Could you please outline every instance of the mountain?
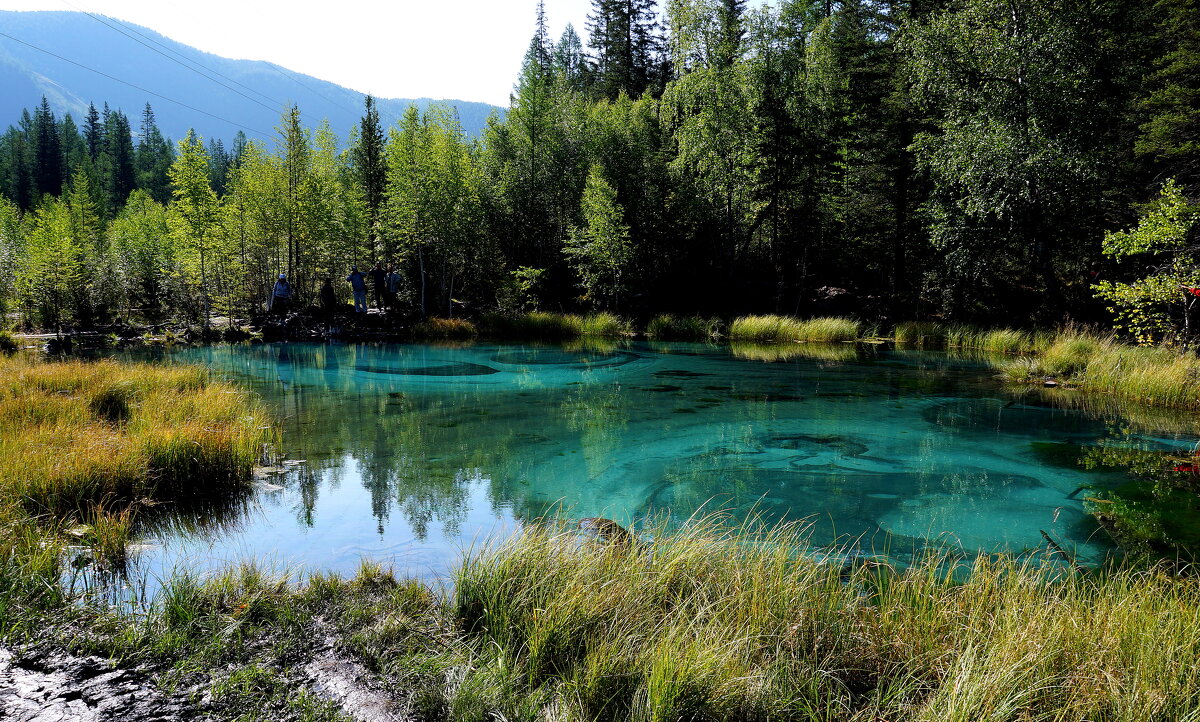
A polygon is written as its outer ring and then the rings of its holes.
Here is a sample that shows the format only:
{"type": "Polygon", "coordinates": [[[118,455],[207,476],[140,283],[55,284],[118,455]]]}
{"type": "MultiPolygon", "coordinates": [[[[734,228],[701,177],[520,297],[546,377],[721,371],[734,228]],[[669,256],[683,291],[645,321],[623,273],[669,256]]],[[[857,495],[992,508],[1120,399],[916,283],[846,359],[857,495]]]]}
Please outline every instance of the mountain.
{"type": "MultiPolygon", "coordinates": [[[[22,109],[34,110],[45,96],[58,118],[68,111],[80,125],[90,102],[102,109],[104,103],[125,113],[136,132],[146,103],[151,103],[160,131],[177,140],[193,127],[203,137],[230,141],[240,129],[252,138],[272,139],[284,107],[297,103],[306,123],[314,127],[324,118],[341,139],[360,122],[365,94],[266,62],[228,59],[186,46],[146,28],[105,17],[78,12],[40,11],[36,12],[0,11],[0,128],[19,123],[22,109]]],[[[423,109],[435,101],[456,107],[465,132],[477,136],[491,113],[504,110],[486,103],[452,100],[379,98],[378,107],[385,128],[399,118],[411,103],[423,109]]]]}

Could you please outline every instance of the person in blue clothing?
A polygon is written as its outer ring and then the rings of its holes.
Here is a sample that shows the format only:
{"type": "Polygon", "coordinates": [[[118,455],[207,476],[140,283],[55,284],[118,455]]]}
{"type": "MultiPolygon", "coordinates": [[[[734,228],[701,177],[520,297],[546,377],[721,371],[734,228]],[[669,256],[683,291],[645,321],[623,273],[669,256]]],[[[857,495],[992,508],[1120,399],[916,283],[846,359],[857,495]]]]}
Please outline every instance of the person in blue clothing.
{"type": "Polygon", "coordinates": [[[292,289],[286,278],[286,274],[280,273],[278,278],[272,290],[272,296],[270,304],[270,310],[274,315],[286,317],[292,301],[292,289]]]}
{"type": "Polygon", "coordinates": [[[358,270],[356,266],[352,266],[350,274],[346,277],[346,281],[350,283],[352,288],[354,304],[355,313],[366,313],[367,309],[367,294],[366,279],[365,275],[358,270]]]}

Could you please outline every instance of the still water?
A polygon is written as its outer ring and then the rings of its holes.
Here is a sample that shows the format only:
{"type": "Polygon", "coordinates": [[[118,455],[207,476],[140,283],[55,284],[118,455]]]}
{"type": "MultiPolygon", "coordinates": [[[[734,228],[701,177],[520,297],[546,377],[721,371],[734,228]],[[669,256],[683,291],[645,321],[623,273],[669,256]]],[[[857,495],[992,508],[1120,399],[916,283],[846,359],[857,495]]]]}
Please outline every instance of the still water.
{"type": "Polygon", "coordinates": [[[477,343],[469,345],[330,345],[284,344],[204,347],[157,352],[163,360],[206,364],[260,395],[282,423],[284,461],[276,474],[259,478],[246,498],[216,502],[149,529],[136,564],[156,578],[180,566],[201,570],[252,557],[291,569],[354,570],[364,556],[391,564],[397,571],[432,580],[442,578],[470,543],[559,510],[570,518],[605,516],[628,526],[668,512],[676,520],[706,510],[811,522],[812,543],[904,558],[930,539],[973,553],[1045,549],[1043,531],[1084,561],[1099,561],[1113,548],[1083,505],[1090,489],[1118,486],[1127,479],[1120,469],[1087,470],[1078,462],[1079,450],[1112,446],[1191,454],[1197,437],[1054,406],[1039,397],[1008,392],[984,364],[937,353],[812,347],[793,359],[770,349],[674,344],[527,346],[477,343]]]}

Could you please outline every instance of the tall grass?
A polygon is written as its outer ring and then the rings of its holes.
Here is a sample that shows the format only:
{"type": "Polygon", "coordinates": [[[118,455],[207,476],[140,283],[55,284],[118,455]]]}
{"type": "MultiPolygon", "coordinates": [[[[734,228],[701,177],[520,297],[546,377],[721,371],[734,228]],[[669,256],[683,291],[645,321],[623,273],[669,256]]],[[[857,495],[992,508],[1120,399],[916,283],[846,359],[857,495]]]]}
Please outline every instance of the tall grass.
{"type": "Polygon", "coordinates": [[[583,336],[614,337],[628,335],[631,329],[628,322],[611,313],[603,312],[585,315],[540,312],[512,315],[495,313],[485,314],[479,321],[480,332],[491,337],[552,341],[578,338],[583,336]]]}
{"type": "Polygon", "coordinates": [[[668,341],[710,341],[718,336],[720,323],[717,318],[705,318],[698,316],[677,316],[670,314],[662,314],[651,319],[646,328],[646,335],[649,339],[668,341]]]}
{"type": "Polygon", "coordinates": [[[1088,576],[1045,562],[979,557],[951,576],[945,572],[958,561],[936,553],[904,571],[868,563],[843,567],[812,561],[802,530],[795,527],[751,528],[701,521],[672,534],[656,530],[654,544],[641,550],[586,541],[562,526],[532,527],[505,543],[476,550],[457,575],[454,610],[479,653],[476,664],[461,687],[506,719],[529,713],[531,703],[559,719],[666,720],[689,719],[903,720],[1056,719],[1194,719],[1200,712],[1200,669],[1193,663],[1200,651],[1200,581],[1131,570],[1088,576]]]}
{"type": "Polygon", "coordinates": [[[433,317],[414,325],[411,332],[413,337],[417,339],[450,340],[467,340],[475,337],[478,333],[474,324],[464,319],[448,319],[433,317]]]}
{"type": "Polygon", "coordinates": [[[18,499],[36,510],[83,513],[100,500],[162,499],[181,491],[192,492],[246,481],[272,433],[266,413],[242,391],[211,378],[202,368],[71,361],[48,363],[14,357],[0,360],[0,499],[18,499]]]}
{"type": "Polygon", "coordinates": [[[860,337],[861,325],[852,319],[827,317],[804,320],[781,316],[768,315],[764,316],[746,316],[735,319],[730,326],[729,337],[731,341],[766,343],[798,341],[839,342],[855,341],[860,337]]]}

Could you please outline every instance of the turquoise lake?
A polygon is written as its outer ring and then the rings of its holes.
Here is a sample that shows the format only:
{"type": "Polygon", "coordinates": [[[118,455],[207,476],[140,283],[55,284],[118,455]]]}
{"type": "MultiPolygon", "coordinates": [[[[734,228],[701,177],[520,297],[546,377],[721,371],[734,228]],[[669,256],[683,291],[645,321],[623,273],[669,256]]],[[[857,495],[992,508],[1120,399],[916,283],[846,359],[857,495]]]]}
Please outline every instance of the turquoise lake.
{"type": "Polygon", "coordinates": [[[153,352],[155,359],[205,364],[260,395],[282,424],[283,462],[241,499],[205,500],[147,530],[138,547],[137,568],[156,579],[179,567],[203,570],[252,557],[289,569],[354,571],[364,557],[379,560],[403,573],[431,580],[443,579],[468,545],[552,513],[574,518],[604,516],[634,527],[668,512],[676,521],[703,511],[809,521],[814,546],[887,555],[902,562],[929,541],[973,552],[1044,552],[1046,533],[1084,562],[1098,562],[1114,550],[1106,534],[1083,508],[1090,489],[1116,486],[1128,479],[1122,470],[1086,470],[1077,461],[1080,451],[1104,446],[1192,454],[1197,437],[1051,405],[1043,394],[1007,390],[984,363],[938,353],[845,347],[781,350],[678,344],[530,346],[479,343],[462,345],[346,345],[278,344],[205,347],[153,352]]]}

